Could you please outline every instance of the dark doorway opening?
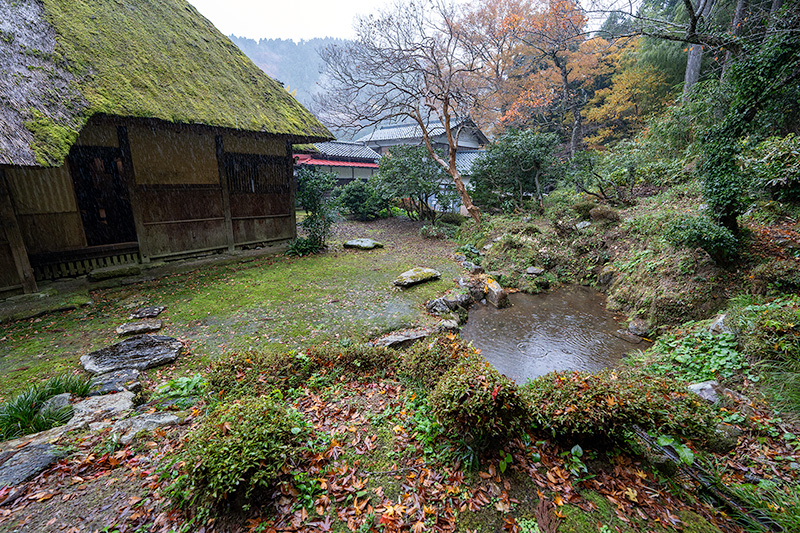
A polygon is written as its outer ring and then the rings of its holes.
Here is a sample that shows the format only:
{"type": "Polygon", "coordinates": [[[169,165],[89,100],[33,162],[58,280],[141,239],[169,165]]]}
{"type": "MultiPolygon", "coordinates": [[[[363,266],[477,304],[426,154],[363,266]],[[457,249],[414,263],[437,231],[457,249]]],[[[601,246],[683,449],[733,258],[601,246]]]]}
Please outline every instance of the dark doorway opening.
{"type": "Polygon", "coordinates": [[[76,147],[70,152],[69,163],[88,246],[94,246],[132,242],[137,240],[127,184],[124,175],[121,152],[118,148],[100,147],[76,147]]]}

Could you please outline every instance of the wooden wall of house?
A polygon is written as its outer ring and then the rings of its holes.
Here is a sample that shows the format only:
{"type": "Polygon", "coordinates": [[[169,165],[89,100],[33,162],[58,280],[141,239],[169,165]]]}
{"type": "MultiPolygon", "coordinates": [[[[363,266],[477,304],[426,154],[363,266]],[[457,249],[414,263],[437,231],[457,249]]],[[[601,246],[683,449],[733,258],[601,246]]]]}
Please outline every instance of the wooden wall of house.
{"type": "Polygon", "coordinates": [[[5,171],[19,225],[29,254],[36,254],[74,249],[86,246],[86,242],[81,217],[76,200],[69,167],[66,163],[60,167],[44,168],[14,167],[5,171]]]}
{"type": "Polygon", "coordinates": [[[285,140],[277,137],[254,136],[245,134],[230,133],[222,136],[222,146],[227,158],[228,154],[263,156],[261,169],[270,176],[263,176],[267,190],[244,190],[243,184],[226,175],[230,193],[231,214],[234,240],[236,246],[243,246],[270,241],[288,240],[296,237],[292,168],[292,164],[285,140]]]}
{"type": "Polygon", "coordinates": [[[228,185],[224,165],[228,153],[261,156],[281,162],[275,170],[287,184],[290,171],[285,140],[275,136],[229,133],[220,135],[212,129],[159,123],[131,125],[127,128],[135,183],[135,210],[139,220],[138,227],[141,254],[151,259],[222,249],[270,241],[290,239],[296,235],[291,187],[279,192],[240,190],[228,185]],[[217,156],[222,155],[222,167],[217,156]]]}

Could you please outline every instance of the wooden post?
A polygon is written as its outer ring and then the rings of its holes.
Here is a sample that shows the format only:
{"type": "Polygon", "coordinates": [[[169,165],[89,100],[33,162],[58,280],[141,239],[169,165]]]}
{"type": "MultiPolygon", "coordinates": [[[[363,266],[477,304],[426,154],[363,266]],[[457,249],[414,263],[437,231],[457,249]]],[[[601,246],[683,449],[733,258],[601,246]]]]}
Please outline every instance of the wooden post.
{"type": "Polygon", "coordinates": [[[17,270],[18,275],[25,293],[34,293],[39,291],[36,282],[33,270],[30,263],[26,247],[23,239],[10,196],[10,190],[6,182],[4,170],[0,169],[0,225],[4,228],[6,236],[9,243],[17,270]]]}
{"type": "Polygon", "coordinates": [[[235,242],[233,228],[230,199],[229,185],[225,169],[224,158],[224,149],[222,135],[215,135],[216,153],[218,164],[219,178],[222,194],[223,207],[228,248],[228,252],[234,252],[235,248],[235,242]]]}
{"type": "Polygon", "coordinates": [[[135,174],[128,133],[126,126],[117,126],[117,132],[118,140],[122,161],[125,180],[127,184],[139,249],[140,256],[143,263],[150,263],[150,257],[149,244],[146,239],[146,230],[143,222],[139,199],[137,195],[135,174]]]}
{"type": "Polygon", "coordinates": [[[287,141],[286,144],[287,162],[288,168],[288,183],[290,191],[289,200],[289,208],[292,239],[297,239],[296,203],[296,181],[294,171],[295,159],[294,161],[293,147],[291,141],[287,141]]]}

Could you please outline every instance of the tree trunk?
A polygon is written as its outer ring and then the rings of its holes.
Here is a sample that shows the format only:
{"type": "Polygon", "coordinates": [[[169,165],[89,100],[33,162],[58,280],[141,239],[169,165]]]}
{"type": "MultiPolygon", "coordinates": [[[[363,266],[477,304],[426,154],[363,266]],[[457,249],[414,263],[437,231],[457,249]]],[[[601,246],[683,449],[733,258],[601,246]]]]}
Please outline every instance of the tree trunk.
{"type": "MultiPolygon", "coordinates": [[[[699,79],[703,53],[703,46],[698,44],[692,44],[689,48],[683,93],[684,95],[688,94],[692,87],[699,79]]],[[[707,0],[703,7],[702,12],[697,14],[699,18],[707,19],[714,4],[714,0],[707,0]]]]}
{"type": "MultiPolygon", "coordinates": [[[[747,6],[747,0],[738,0],[735,12],[731,24],[731,30],[733,35],[737,37],[741,35],[744,12],[747,6]]],[[[724,80],[734,54],[732,52],[729,48],[726,52],[721,78],[724,80]]]]}

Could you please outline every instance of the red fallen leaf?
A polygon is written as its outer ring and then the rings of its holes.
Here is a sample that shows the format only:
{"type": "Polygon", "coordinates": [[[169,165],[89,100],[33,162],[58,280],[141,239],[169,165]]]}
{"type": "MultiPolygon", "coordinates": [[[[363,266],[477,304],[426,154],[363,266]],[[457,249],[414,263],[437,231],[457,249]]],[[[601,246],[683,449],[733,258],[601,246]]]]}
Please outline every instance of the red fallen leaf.
{"type": "Polygon", "coordinates": [[[497,384],[494,388],[491,394],[494,401],[495,400],[500,389],[500,384],[497,384]]]}

